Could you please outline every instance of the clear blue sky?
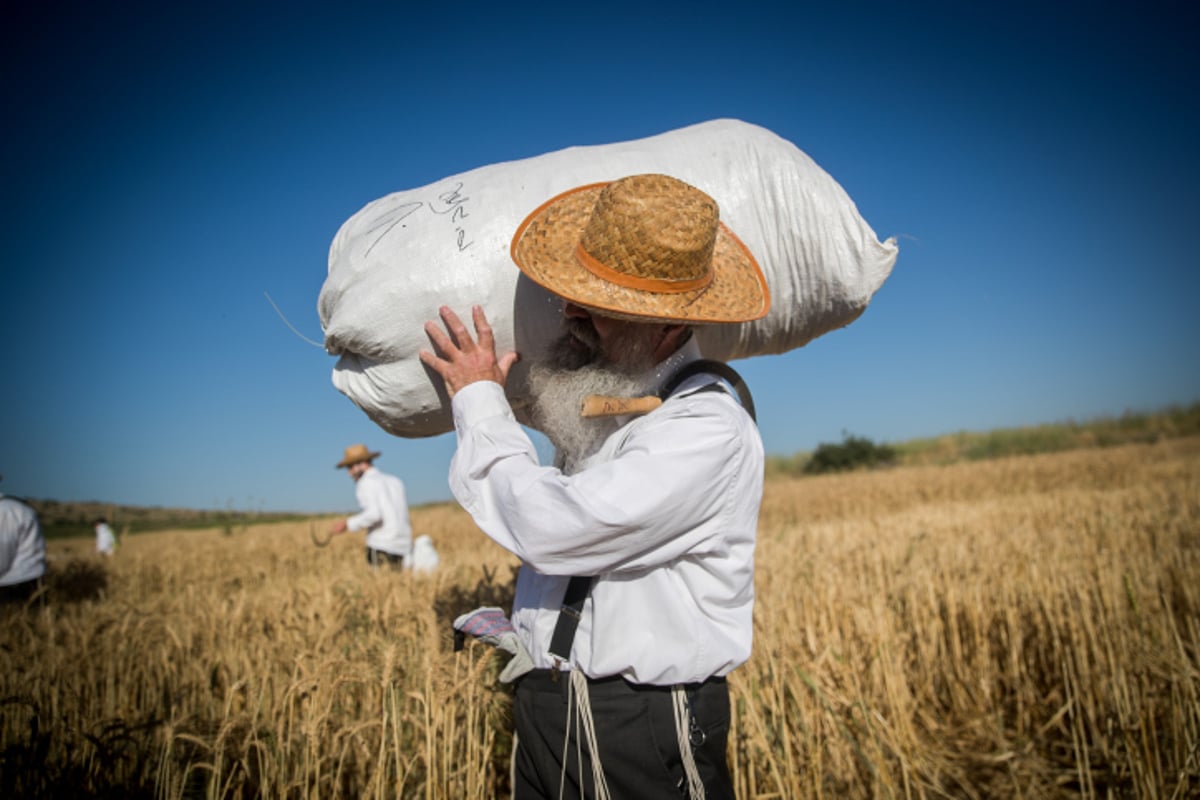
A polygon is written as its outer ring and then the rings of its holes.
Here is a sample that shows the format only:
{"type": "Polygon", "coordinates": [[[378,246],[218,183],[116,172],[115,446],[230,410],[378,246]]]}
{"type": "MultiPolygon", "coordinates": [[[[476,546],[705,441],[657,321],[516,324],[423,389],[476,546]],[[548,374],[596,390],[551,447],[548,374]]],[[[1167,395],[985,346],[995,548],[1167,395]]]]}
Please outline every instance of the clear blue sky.
{"type": "Polygon", "coordinates": [[[384,453],[377,465],[404,478],[414,503],[445,499],[452,435],[409,441],[388,436],[330,384],[334,358],[291,333],[263,296],[266,291],[304,336],[322,339],[316,311],[330,241],[344,219],[377,197],[473,168],[575,145],[629,140],[723,116],[767,127],[795,143],[841,182],[880,237],[897,236],[902,250],[893,274],[860,320],[785,355],[736,362],[754,390],[767,451],[781,455],[840,440],[843,430],[882,441],[1149,410],[1200,400],[1200,260],[1193,242],[1200,213],[1200,122],[1195,18],[1186,3],[1088,4],[804,4],[626,3],[156,3],[134,12],[119,4],[28,2],[3,31],[3,344],[0,491],[40,498],[251,510],[353,509],[352,483],[335,465],[346,445],[361,441],[384,453]]]}

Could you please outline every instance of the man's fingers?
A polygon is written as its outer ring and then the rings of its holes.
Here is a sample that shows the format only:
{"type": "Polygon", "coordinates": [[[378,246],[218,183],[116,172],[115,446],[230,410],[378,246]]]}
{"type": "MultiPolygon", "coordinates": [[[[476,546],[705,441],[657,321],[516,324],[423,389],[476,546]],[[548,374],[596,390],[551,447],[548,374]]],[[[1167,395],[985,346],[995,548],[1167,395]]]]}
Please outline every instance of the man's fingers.
{"type": "Polygon", "coordinates": [[[442,306],[439,311],[441,317],[446,327],[460,350],[473,349],[475,342],[458,316],[447,306],[442,306]]]}
{"type": "Polygon", "coordinates": [[[494,335],[491,327],[481,306],[476,304],[472,309],[473,320],[480,347],[489,350],[494,350],[494,335]]]}
{"type": "Polygon", "coordinates": [[[432,321],[427,321],[424,325],[425,331],[442,356],[450,360],[465,350],[474,349],[474,341],[470,336],[465,326],[452,309],[447,306],[441,306],[438,311],[446,330],[432,321]]]}
{"type": "Polygon", "coordinates": [[[424,350],[419,350],[418,357],[420,361],[435,372],[445,378],[445,370],[448,363],[430,351],[424,350]]]}
{"type": "Polygon", "coordinates": [[[438,313],[446,330],[432,321],[426,321],[424,328],[435,348],[434,352],[422,350],[417,355],[423,364],[441,376],[450,397],[454,397],[458,390],[467,385],[479,381],[492,381],[504,384],[509,369],[517,359],[517,353],[511,352],[498,359],[495,352],[494,333],[481,306],[476,305],[470,310],[478,342],[472,336],[458,316],[447,306],[441,306],[438,313]]]}
{"type": "Polygon", "coordinates": [[[427,321],[424,325],[424,330],[431,341],[442,354],[448,354],[453,350],[457,349],[454,343],[438,325],[431,321],[427,321]]]}

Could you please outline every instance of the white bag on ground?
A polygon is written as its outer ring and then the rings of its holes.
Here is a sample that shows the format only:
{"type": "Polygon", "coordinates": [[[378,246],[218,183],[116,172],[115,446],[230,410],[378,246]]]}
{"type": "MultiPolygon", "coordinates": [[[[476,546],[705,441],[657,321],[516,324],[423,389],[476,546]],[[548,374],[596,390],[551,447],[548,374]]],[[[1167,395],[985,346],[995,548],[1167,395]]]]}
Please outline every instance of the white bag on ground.
{"type": "Polygon", "coordinates": [[[721,218],[744,242],[760,263],[773,298],[768,316],[749,324],[701,326],[696,332],[704,357],[725,360],[785,352],[857,319],[892,270],[898,251],[894,238],[881,243],[841,186],[797,147],[766,129],[736,120],[715,120],[636,141],[566,149],[532,158],[482,167],[415,189],[394,193],[368,204],[344,223],[331,244],[328,273],[318,303],[327,352],[339,356],[332,382],[386,431],[402,437],[433,436],[453,429],[442,379],[419,363],[418,352],[431,347],[422,327],[426,320],[438,320],[438,308],[446,303],[468,323],[471,305],[482,305],[495,331],[498,352],[515,349],[523,356],[510,373],[506,391],[518,412],[528,399],[527,370],[560,331],[560,302],[521,274],[509,256],[511,237],[524,217],[553,196],[578,185],[649,172],[669,174],[704,190],[718,202],[721,218]]]}
{"type": "Polygon", "coordinates": [[[440,556],[429,535],[424,535],[417,536],[413,543],[411,562],[411,568],[418,573],[429,573],[437,570],[440,565],[440,556]]]}

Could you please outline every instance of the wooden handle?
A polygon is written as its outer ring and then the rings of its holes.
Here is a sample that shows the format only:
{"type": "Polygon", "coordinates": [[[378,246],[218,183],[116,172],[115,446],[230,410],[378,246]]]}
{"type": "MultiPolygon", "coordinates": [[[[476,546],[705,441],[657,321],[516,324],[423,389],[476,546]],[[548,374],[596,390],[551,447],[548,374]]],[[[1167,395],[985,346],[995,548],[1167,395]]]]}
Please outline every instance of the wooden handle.
{"type": "Polygon", "coordinates": [[[581,416],[586,418],[608,416],[643,414],[654,410],[662,404],[662,400],[658,396],[629,397],[615,397],[599,395],[589,395],[584,398],[581,410],[581,416]]]}

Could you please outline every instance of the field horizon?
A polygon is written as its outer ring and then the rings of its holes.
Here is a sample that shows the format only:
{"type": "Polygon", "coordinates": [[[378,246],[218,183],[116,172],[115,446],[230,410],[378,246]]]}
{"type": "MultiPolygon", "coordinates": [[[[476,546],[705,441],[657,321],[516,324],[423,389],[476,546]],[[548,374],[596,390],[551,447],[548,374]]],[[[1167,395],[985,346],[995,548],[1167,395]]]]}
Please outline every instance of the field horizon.
{"type": "MultiPolygon", "coordinates": [[[[1139,442],[1143,443],[1200,434],[1200,400],[1187,405],[1172,405],[1150,413],[1126,412],[1119,416],[1102,416],[1079,422],[1072,420],[1010,428],[998,428],[985,431],[961,431],[897,442],[885,442],[895,450],[895,461],[889,466],[940,465],[1016,455],[1028,455],[1139,442]]],[[[47,539],[92,537],[92,520],[103,515],[121,536],[175,528],[183,530],[218,528],[232,532],[256,524],[307,520],[354,512],[350,507],[320,512],[238,510],[231,505],[219,510],[126,505],[97,500],[67,501],[51,498],[20,498],[37,512],[47,539]]],[[[813,451],[801,451],[788,455],[767,455],[766,471],[768,479],[803,474],[813,451]]],[[[414,509],[455,504],[452,499],[415,505],[414,509]]]]}

